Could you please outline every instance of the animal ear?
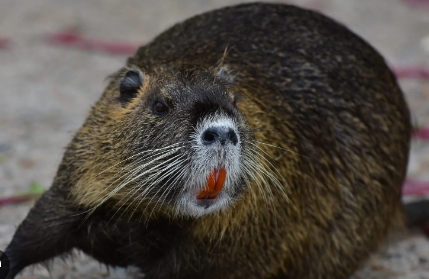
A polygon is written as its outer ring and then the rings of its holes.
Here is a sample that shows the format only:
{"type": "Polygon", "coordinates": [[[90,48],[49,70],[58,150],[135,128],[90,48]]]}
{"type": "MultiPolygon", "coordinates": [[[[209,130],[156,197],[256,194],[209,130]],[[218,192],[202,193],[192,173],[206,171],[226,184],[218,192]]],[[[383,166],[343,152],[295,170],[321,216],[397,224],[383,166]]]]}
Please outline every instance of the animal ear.
{"type": "Polygon", "coordinates": [[[227,82],[228,83],[232,83],[234,79],[234,76],[232,75],[232,71],[230,67],[226,65],[224,65],[217,68],[216,69],[216,73],[215,73],[217,77],[227,82]]]}
{"type": "Polygon", "coordinates": [[[143,83],[144,78],[144,74],[138,69],[132,69],[127,71],[125,75],[120,84],[119,89],[120,93],[119,100],[122,102],[127,102],[129,101],[136,96],[138,91],[142,85],[143,83]]]}

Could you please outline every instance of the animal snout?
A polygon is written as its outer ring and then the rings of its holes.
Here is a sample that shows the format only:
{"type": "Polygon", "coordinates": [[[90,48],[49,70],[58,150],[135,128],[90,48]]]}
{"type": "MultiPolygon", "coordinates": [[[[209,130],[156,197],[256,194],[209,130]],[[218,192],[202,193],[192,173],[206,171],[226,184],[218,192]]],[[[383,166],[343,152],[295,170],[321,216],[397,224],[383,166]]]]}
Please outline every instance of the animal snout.
{"type": "Polygon", "coordinates": [[[224,145],[230,143],[234,145],[236,145],[238,141],[237,135],[235,131],[231,128],[217,127],[210,127],[205,130],[202,134],[201,139],[202,137],[202,143],[205,145],[209,145],[214,144],[218,142],[222,145],[224,145]]]}

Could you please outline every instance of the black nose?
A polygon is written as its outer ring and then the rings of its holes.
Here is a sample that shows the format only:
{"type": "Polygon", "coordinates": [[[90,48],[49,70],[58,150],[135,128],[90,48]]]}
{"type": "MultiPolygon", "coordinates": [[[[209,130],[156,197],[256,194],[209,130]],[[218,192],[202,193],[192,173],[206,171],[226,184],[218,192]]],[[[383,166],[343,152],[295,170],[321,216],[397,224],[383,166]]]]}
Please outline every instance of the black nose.
{"type": "Polygon", "coordinates": [[[202,133],[202,142],[204,145],[208,145],[213,144],[220,141],[221,145],[224,145],[229,142],[236,146],[238,140],[237,136],[234,130],[230,128],[215,127],[211,127],[207,129],[202,133]]]}

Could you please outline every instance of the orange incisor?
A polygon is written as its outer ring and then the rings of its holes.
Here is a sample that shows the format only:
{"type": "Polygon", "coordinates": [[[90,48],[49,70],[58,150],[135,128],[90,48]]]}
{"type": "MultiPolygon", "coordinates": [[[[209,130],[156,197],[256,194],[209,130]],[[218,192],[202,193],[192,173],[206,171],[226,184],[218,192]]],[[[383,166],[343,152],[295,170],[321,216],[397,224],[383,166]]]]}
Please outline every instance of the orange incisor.
{"type": "Polygon", "coordinates": [[[226,177],[226,170],[223,168],[220,168],[217,176],[217,169],[213,169],[213,170],[210,174],[207,179],[206,187],[198,194],[197,198],[199,199],[203,199],[207,198],[212,199],[216,198],[218,194],[222,189],[224,185],[226,177]]]}

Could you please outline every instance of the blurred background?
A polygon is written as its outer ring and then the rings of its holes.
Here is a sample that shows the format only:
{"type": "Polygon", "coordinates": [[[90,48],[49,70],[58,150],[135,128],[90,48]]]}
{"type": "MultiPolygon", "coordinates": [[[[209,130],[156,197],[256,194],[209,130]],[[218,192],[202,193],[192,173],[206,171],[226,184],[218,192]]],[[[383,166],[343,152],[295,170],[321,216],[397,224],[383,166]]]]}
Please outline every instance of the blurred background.
{"type": "MultiPolygon", "coordinates": [[[[53,178],[65,147],[86,117],[90,108],[103,92],[106,77],[124,65],[127,56],[131,56],[139,45],[147,43],[156,35],[176,23],[196,14],[224,6],[248,1],[221,0],[107,0],[0,0],[0,250],[4,250],[16,228],[32,206],[32,201],[22,202],[48,188],[53,178]]],[[[294,4],[319,11],[343,23],[378,49],[395,70],[410,106],[416,126],[429,127],[429,0],[291,0],[278,2],[294,4]]],[[[388,241],[353,278],[429,278],[429,242],[422,232],[413,232],[399,240],[388,241]]],[[[136,273],[131,269],[114,269],[109,271],[91,259],[77,253],[74,260],[55,260],[50,273],[43,267],[28,268],[19,278],[126,278],[136,273]]],[[[408,176],[411,186],[415,185],[429,193],[429,130],[422,130],[413,141],[408,176]]],[[[416,192],[412,195],[421,198],[422,194],[416,192]]],[[[406,196],[405,201],[415,198],[406,196]]]]}

